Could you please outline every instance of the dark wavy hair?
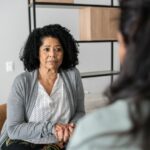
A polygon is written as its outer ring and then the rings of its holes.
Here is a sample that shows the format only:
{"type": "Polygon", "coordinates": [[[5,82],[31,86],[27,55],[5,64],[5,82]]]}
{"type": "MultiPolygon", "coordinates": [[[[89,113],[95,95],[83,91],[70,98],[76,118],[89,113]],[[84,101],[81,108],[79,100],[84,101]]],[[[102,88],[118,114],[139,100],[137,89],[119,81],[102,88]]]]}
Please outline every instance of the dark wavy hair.
{"type": "Polygon", "coordinates": [[[125,59],[121,67],[121,72],[117,80],[106,90],[105,94],[110,100],[111,103],[119,99],[131,99],[131,102],[129,106],[129,109],[131,120],[133,123],[133,127],[130,132],[135,138],[137,134],[142,134],[142,141],[141,148],[144,150],[150,150],[150,0],[120,0],[120,7],[121,11],[119,29],[123,36],[126,46],[126,54],[125,59]]]}
{"type": "Polygon", "coordinates": [[[31,32],[26,42],[24,47],[20,53],[20,58],[22,62],[23,60],[24,68],[25,70],[32,71],[39,68],[40,63],[39,60],[39,49],[42,44],[42,39],[46,37],[50,37],[57,38],[59,41],[63,49],[64,54],[63,61],[60,67],[62,69],[68,69],[74,67],[78,64],[78,55],[79,51],[78,50],[78,46],[72,35],[71,35],[69,30],[62,26],[58,24],[51,24],[53,25],[48,25],[41,28],[34,29],[33,32],[31,32]]]}

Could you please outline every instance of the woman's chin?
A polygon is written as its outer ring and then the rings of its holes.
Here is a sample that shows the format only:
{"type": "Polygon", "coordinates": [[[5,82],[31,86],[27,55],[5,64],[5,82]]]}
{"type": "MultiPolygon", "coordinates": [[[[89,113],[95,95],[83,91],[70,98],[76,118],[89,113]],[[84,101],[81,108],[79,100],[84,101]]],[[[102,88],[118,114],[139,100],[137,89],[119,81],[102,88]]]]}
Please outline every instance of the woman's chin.
{"type": "Polygon", "coordinates": [[[51,65],[46,67],[48,68],[46,69],[51,70],[57,70],[57,66],[55,65],[51,65]]]}

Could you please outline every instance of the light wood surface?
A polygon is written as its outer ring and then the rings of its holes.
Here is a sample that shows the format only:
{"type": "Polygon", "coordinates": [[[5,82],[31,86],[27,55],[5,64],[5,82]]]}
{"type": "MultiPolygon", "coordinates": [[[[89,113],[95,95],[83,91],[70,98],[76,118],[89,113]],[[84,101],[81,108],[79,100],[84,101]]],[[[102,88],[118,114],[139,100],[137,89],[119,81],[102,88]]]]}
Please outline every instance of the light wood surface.
{"type": "Polygon", "coordinates": [[[4,122],[6,118],[6,104],[1,104],[0,107],[0,133],[2,128],[4,122]]]}
{"type": "Polygon", "coordinates": [[[93,7],[88,7],[86,8],[81,8],[80,11],[80,40],[115,40],[117,39],[116,32],[117,34],[118,25],[119,9],[117,8],[111,8],[93,7]]]}

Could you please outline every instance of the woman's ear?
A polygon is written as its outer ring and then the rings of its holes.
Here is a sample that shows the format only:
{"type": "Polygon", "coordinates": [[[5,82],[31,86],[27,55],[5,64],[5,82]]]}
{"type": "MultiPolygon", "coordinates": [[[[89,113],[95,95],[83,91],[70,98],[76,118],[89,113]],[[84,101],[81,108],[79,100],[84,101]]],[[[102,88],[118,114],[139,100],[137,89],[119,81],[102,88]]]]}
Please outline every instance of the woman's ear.
{"type": "Polygon", "coordinates": [[[123,36],[120,32],[118,32],[117,37],[118,37],[119,47],[119,53],[120,63],[122,64],[124,60],[126,53],[126,47],[123,36]]]}

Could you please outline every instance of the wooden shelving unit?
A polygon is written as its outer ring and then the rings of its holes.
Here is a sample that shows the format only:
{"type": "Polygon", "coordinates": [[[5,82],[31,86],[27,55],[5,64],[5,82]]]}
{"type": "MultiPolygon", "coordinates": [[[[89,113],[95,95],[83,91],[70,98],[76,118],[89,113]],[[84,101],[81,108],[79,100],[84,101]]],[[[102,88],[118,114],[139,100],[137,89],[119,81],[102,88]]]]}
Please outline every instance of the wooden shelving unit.
{"type": "Polygon", "coordinates": [[[87,72],[81,73],[82,78],[89,78],[93,77],[104,76],[117,75],[119,74],[119,71],[95,71],[91,72],[87,72]]]}
{"type": "Polygon", "coordinates": [[[110,70],[104,71],[87,72],[81,73],[81,77],[84,78],[88,78],[102,76],[110,76],[111,78],[111,84],[113,81],[113,76],[119,74],[119,71],[115,71],[114,68],[114,42],[116,42],[115,31],[116,33],[115,25],[111,23],[111,20],[114,14],[116,15],[118,12],[118,6],[114,6],[113,1],[114,0],[111,0],[111,5],[103,5],[87,4],[83,4],[73,3],[73,0],[64,0],[65,2],[62,1],[58,3],[58,0],[52,0],[54,2],[47,2],[51,0],[29,0],[28,0],[28,4],[29,32],[31,32],[31,8],[33,8],[33,28],[36,28],[36,7],[43,7],[48,6],[48,8],[56,8],[63,9],[67,8],[74,9],[79,9],[81,15],[80,16],[80,22],[81,30],[85,32],[85,33],[82,32],[81,35],[82,33],[81,39],[77,41],[79,44],[82,43],[88,43],[109,42],[111,46],[111,59],[110,57],[111,62],[110,66],[110,70]],[[93,16],[103,13],[103,14],[100,18],[99,16],[95,17],[95,20],[100,19],[102,20],[96,23],[98,23],[98,26],[93,26],[92,22],[93,17],[88,19],[83,21],[85,13],[88,13],[85,15],[89,16],[93,15],[93,16]],[[98,35],[94,30],[95,35],[91,32],[89,37],[85,34],[87,34],[87,30],[92,30],[96,28],[99,29],[96,27],[100,27],[101,31],[99,31],[98,30],[98,35]],[[81,23],[85,21],[88,23],[89,27],[88,26],[85,31],[82,26],[82,25],[83,24],[81,23]],[[102,30],[103,31],[107,32],[107,36],[106,37],[104,33],[101,35],[99,35],[102,30]],[[104,16],[105,14],[107,19],[105,20],[104,20],[104,16]],[[103,25],[100,24],[101,22],[102,21],[104,21],[103,25]],[[105,24],[107,24],[106,27],[104,24],[105,24]],[[112,28],[111,30],[110,28],[111,26],[112,28]]]}

